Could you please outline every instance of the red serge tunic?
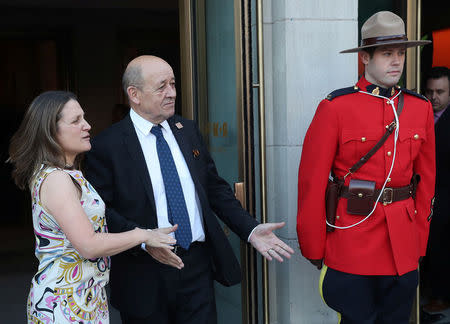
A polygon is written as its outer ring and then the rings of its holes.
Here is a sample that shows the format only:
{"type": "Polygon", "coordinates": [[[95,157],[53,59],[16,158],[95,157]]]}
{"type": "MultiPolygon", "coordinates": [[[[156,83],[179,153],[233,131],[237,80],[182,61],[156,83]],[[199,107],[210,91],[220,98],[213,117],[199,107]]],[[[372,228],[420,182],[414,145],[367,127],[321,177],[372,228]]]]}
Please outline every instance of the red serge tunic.
{"type": "MultiPolygon", "coordinates": [[[[415,201],[411,198],[385,205],[378,203],[375,211],[365,222],[348,229],[337,229],[333,232],[326,232],[325,213],[325,192],[330,170],[340,178],[347,174],[349,168],[374,146],[385,132],[386,128],[394,119],[392,107],[385,99],[358,92],[359,90],[371,92],[375,86],[369,83],[365,78],[361,78],[353,90],[336,91],[321,102],[318,107],[305,137],[299,170],[297,228],[298,238],[302,255],[309,259],[324,259],[324,263],[333,269],[348,273],[364,275],[401,275],[417,268],[419,257],[425,255],[434,194],[435,170],[434,120],[431,104],[423,97],[408,90],[401,89],[404,95],[404,107],[399,119],[399,133],[395,163],[387,187],[403,187],[410,183],[413,173],[418,173],[421,178],[417,191],[415,201]]],[[[394,155],[394,134],[392,134],[378,151],[355,173],[347,177],[345,182],[347,186],[351,178],[376,181],[376,188],[380,189],[388,175],[394,155]]],[[[363,217],[346,213],[347,199],[341,197],[337,210],[336,226],[348,226],[360,221],[363,217]]],[[[385,90],[391,99],[401,90],[397,87],[385,90]]],[[[397,108],[398,97],[394,101],[397,108]]]]}

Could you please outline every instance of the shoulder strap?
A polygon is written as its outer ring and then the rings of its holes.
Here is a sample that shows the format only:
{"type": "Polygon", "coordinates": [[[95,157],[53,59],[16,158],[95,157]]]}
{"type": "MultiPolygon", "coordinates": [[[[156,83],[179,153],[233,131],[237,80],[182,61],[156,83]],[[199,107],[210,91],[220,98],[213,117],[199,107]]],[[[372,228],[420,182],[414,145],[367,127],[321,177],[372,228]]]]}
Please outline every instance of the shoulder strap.
{"type": "Polygon", "coordinates": [[[359,91],[359,88],[356,86],[351,86],[353,87],[348,87],[335,90],[326,96],[326,99],[330,101],[337,97],[349,94],[351,94],[355,93],[359,91]]]}
{"type": "Polygon", "coordinates": [[[402,93],[406,93],[410,95],[414,96],[428,102],[430,101],[424,96],[416,92],[405,88],[401,88],[402,93]]]}
{"type": "MultiPolygon", "coordinates": [[[[395,119],[389,126],[388,124],[386,131],[379,141],[373,146],[371,150],[367,153],[357,162],[348,170],[350,174],[354,173],[372,157],[381,147],[392,133],[396,127],[395,119]]],[[[399,117],[403,109],[404,101],[403,93],[399,94],[399,98],[397,110],[397,114],[399,117]]]]}

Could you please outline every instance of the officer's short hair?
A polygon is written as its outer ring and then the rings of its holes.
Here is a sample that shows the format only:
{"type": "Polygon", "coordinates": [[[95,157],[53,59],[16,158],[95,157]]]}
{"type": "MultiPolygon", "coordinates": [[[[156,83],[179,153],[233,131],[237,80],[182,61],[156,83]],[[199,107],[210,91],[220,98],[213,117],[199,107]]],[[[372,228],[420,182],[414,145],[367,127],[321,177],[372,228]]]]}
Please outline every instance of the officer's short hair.
{"type": "Polygon", "coordinates": [[[369,47],[362,50],[363,51],[367,52],[369,55],[371,59],[372,59],[377,48],[377,46],[373,46],[375,47],[369,47]]]}

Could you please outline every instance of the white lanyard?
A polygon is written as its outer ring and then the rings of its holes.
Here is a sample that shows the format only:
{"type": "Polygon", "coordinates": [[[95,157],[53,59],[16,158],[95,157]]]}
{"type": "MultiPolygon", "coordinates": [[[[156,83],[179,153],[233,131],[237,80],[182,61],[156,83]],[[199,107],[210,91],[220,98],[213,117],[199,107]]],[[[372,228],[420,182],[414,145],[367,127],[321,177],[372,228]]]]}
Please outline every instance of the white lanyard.
{"type": "Polygon", "coordinates": [[[396,124],[394,134],[394,151],[391,166],[388,174],[386,178],[378,196],[376,200],[373,208],[369,214],[363,219],[351,225],[345,226],[338,226],[330,224],[326,220],[326,224],[331,227],[338,229],[348,229],[358,225],[362,223],[368,219],[372,215],[375,210],[380,199],[383,193],[389,178],[390,178],[393,168],[396,156],[396,148],[399,132],[399,121],[396,109],[394,103],[394,99],[398,97],[402,93],[399,91],[392,99],[382,96],[363,91],[360,90],[359,92],[365,94],[373,96],[387,100],[387,103],[391,105],[394,115],[396,124]]]}

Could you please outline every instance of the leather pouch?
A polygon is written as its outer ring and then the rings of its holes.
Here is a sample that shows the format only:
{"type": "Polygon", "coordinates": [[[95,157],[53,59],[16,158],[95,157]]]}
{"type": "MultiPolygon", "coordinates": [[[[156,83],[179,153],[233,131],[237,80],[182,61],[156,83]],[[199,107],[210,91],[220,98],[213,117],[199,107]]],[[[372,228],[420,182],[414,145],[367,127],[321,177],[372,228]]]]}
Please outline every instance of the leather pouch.
{"type": "MultiPolygon", "coordinates": [[[[326,190],[325,202],[326,212],[326,219],[328,223],[333,225],[335,224],[336,212],[338,204],[339,196],[340,194],[341,184],[333,181],[329,180],[326,190]]],[[[334,228],[327,225],[326,228],[327,232],[333,232],[334,228]]]]}
{"type": "Polygon", "coordinates": [[[370,181],[354,179],[351,179],[349,183],[349,189],[350,198],[347,199],[347,213],[349,214],[366,216],[370,213],[373,208],[375,200],[375,181],[370,181]]]}

